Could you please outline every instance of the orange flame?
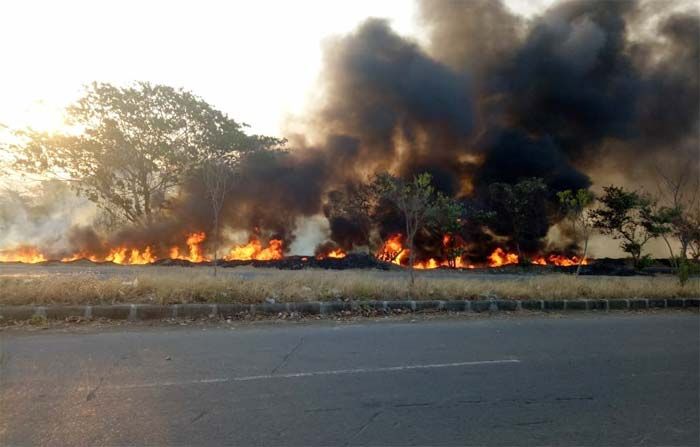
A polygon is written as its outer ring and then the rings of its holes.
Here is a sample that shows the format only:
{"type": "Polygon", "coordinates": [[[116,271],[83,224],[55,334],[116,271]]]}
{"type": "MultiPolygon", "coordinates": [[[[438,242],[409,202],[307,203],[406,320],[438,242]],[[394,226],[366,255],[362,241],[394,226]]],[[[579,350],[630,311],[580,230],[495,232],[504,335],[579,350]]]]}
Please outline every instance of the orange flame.
{"type": "Polygon", "coordinates": [[[192,262],[201,262],[209,260],[203,254],[200,244],[206,239],[206,232],[196,232],[188,235],[186,242],[188,248],[187,253],[180,253],[179,247],[175,246],[170,249],[170,258],[175,259],[186,260],[192,262]]]}
{"type": "Polygon", "coordinates": [[[134,248],[130,249],[125,247],[119,247],[111,250],[109,253],[104,260],[113,262],[117,264],[142,265],[151,263],[157,259],[153,254],[149,245],[145,249],[141,250],[134,248]]]}
{"type": "Polygon", "coordinates": [[[539,265],[547,265],[547,263],[546,259],[542,256],[538,256],[531,261],[532,264],[539,265]]]}
{"type": "MultiPolygon", "coordinates": [[[[419,269],[434,269],[440,267],[441,264],[435,259],[431,258],[426,261],[420,262],[418,262],[414,264],[414,268],[419,269]]],[[[447,263],[444,264],[447,265],[447,263]]]]}
{"type": "Polygon", "coordinates": [[[81,251],[82,252],[77,252],[70,256],[62,258],[60,262],[71,262],[83,259],[89,260],[93,262],[98,262],[103,261],[98,256],[92,255],[88,253],[81,251]]]}
{"type": "Polygon", "coordinates": [[[507,253],[499,247],[500,248],[496,248],[492,254],[488,256],[487,260],[490,267],[497,267],[505,265],[513,264],[517,264],[519,261],[518,255],[514,253],[507,253]]]}
{"type": "MultiPolygon", "coordinates": [[[[573,266],[578,265],[580,259],[576,256],[568,257],[558,254],[551,254],[548,256],[538,256],[531,261],[531,264],[544,266],[548,265],[563,266],[573,266]]],[[[497,267],[505,265],[518,264],[519,262],[518,254],[506,252],[500,248],[496,248],[492,254],[488,258],[489,267],[497,267]]],[[[583,265],[588,265],[589,263],[588,259],[584,258],[581,263],[583,265]]]]}
{"type": "Polygon", "coordinates": [[[33,263],[37,263],[46,261],[45,257],[36,247],[28,246],[21,246],[14,249],[0,250],[0,262],[12,262],[33,263]]]}
{"type": "Polygon", "coordinates": [[[402,241],[403,235],[399,233],[389,236],[380,248],[376,255],[377,258],[384,261],[391,262],[398,265],[402,265],[408,261],[409,249],[404,249],[402,241]]]}
{"type": "Polygon", "coordinates": [[[347,257],[347,253],[340,248],[336,248],[324,254],[320,254],[315,257],[320,260],[327,258],[340,259],[347,257]]]}
{"type": "Polygon", "coordinates": [[[283,258],[283,244],[282,240],[276,239],[270,239],[268,247],[263,248],[262,244],[259,239],[253,237],[247,244],[234,247],[230,250],[229,255],[225,257],[225,260],[277,260],[283,258]]]}
{"type": "MultiPolygon", "coordinates": [[[[434,269],[440,267],[452,267],[448,260],[436,260],[435,258],[431,258],[426,261],[419,261],[414,264],[414,268],[419,269],[434,269]]],[[[455,258],[454,268],[463,268],[472,269],[476,268],[474,264],[469,264],[460,256],[455,258]]]]}
{"type": "MultiPolygon", "coordinates": [[[[409,258],[410,250],[403,247],[402,238],[402,234],[394,234],[389,237],[380,248],[376,255],[378,259],[400,265],[407,265],[409,258]]],[[[450,263],[446,260],[439,260],[431,258],[427,260],[414,262],[414,268],[419,269],[434,269],[440,267],[449,267],[450,263]]],[[[455,268],[475,268],[475,266],[466,262],[460,255],[455,260],[455,268]]],[[[450,235],[445,235],[443,239],[444,244],[450,243],[450,235]]]]}
{"type": "Polygon", "coordinates": [[[548,258],[548,263],[559,266],[571,266],[578,265],[580,260],[582,265],[587,265],[590,263],[586,257],[581,260],[578,256],[573,256],[570,258],[562,255],[552,254],[548,258]]]}
{"type": "MultiPolygon", "coordinates": [[[[89,253],[84,251],[80,251],[61,259],[62,262],[69,262],[81,259],[87,259],[94,262],[102,262],[106,261],[124,265],[140,265],[152,263],[161,258],[155,252],[151,246],[147,246],[143,248],[133,247],[124,245],[111,248],[106,256],[89,253]]],[[[193,262],[200,262],[208,260],[204,255],[200,244],[207,238],[205,232],[197,232],[188,234],[185,242],[188,248],[186,252],[181,253],[179,246],[172,247],[169,252],[170,259],[181,259],[193,262]]]]}
{"type": "Polygon", "coordinates": [[[119,246],[110,250],[107,256],[103,258],[95,255],[84,252],[77,252],[70,256],[62,258],[60,262],[70,262],[82,259],[87,259],[93,262],[101,262],[105,261],[127,265],[133,264],[138,265],[148,264],[154,262],[157,258],[152,251],[151,247],[147,246],[145,249],[131,248],[123,246],[119,246]]]}

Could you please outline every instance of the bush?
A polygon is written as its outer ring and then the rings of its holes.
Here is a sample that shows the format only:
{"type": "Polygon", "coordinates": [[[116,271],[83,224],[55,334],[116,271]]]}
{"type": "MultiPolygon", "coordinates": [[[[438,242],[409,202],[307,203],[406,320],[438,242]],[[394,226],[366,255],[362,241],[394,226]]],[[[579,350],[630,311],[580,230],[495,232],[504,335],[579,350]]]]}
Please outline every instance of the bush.
{"type": "Polygon", "coordinates": [[[685,286],[689,278],[690,274],[690,270],[689,265],[686,261],[681,259],[678,264],[677,274],[681,287],[685,286]]]}
{"type": "Polygon", "coordinates": [[[685,286],[691,276],[698,275],[700,274],[700,264],[694,263],[693,262],[683,258],[677,258],[677,265],[678,267],[676,273],[681,287],[685,286]]]}
{"type": "Polygon", "coordinates": [[[638,270],[642,270],[646,268],[650,267],[654,264],[654,260],[650,255],[646,254],[641,257],[638,261],[636,266],[634,267],[638,270]]]}

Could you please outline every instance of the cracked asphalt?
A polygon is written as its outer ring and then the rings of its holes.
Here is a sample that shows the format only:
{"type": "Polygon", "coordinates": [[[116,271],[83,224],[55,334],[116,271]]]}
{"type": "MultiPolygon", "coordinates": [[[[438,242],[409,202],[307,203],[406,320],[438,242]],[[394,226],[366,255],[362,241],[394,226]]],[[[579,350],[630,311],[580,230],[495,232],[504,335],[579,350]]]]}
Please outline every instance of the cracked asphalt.
{"type": "Polygon", "coordinates": [[[74,330],[8,331],[0,332],[0,445],[544,445],[699,445],[699,399],[700,317],[692,311],[508,318],[290,323],[261,325],[231,324],[173,327],[125,326],[74,330]]]}

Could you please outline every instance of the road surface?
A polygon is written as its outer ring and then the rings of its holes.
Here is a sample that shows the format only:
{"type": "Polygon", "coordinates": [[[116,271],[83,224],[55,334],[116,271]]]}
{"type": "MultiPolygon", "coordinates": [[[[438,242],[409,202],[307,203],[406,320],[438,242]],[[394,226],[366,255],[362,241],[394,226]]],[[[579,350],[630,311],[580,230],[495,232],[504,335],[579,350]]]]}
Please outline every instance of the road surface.
{"type": "Polygon", "coordinates": [[[0,445],[397,445],[698,445],[699,433],[699,354],[700,318],[691,312],[660,313],[403,321],[375,322],[158,327],[124,326],[110,329],[26,331],[0,331],[2,353],[0,384],[0,445]]]}

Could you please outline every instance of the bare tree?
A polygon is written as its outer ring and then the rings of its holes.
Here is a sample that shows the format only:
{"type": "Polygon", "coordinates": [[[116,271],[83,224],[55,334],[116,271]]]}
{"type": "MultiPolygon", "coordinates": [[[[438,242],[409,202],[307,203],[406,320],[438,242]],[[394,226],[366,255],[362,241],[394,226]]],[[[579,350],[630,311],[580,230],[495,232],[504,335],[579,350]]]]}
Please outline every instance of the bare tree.
{"type": "Polygon", "coordinates": [[[561,208],[566,218],[571,224],[574,236],[577,240],[581,239],[584,245],[583,252],[579,260],[575,274],[579,275],[582,264],[587,254],[588,244],[590,236],[593,230],[593,222],[590,215],[586,210],[595,200],[594,194],[586,189],[580,189],[575,192],[568,190],[562,191],[557,193],[561,208]]]}
{"type": "MultiPolygon", "coordinates": [[[[668,234],[677,239],[680,245],[679,256],[681,262],[686,260],[693,241],[693,237],[697,232],[697,224],[693,222],[693,211],[697,212],[698,204],[698,196],[700,192],[700,177],[695,166],[688,164],[674,173],[657,169],[658,180],[657,185],[661,199],[664,204],[659,211],[660,217],[668,227],[668,234]]],[[[671,253],[672,261],[675,261],[675,255],[665,234],[662,234],[671,253]]]]}
{"type": "Polygon", "coordinates": [[[218,253],[220,245],[220,216],[226,196],[231,187],[234,171],[230,160],[221,158],[209,159],[202,164],[202,172],[206,193],[211,205],[212,209],[214,240],[214,257],[213,261],[214,269],[214,276],[217,276],[218,260],[219,258],[218,253]]]}

